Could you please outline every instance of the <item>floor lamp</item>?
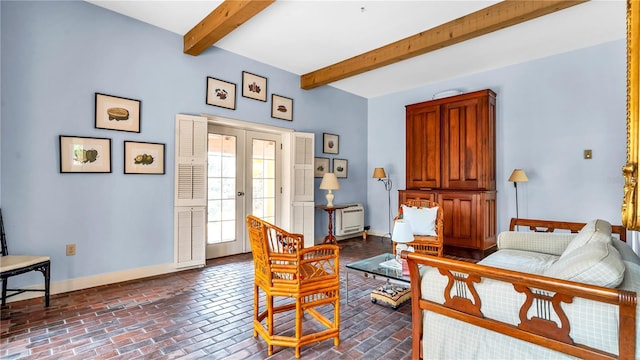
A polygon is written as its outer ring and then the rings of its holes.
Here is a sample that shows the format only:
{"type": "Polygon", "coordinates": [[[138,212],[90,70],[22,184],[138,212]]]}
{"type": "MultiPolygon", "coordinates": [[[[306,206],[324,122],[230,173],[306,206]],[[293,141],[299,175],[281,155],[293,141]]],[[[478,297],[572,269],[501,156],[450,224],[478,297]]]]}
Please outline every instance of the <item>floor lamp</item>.
{"type": "Polygon", "coordinates": [[[392,182],[390,178],[388,178],[384,169],[385,168],[375,168],[373,173],[372,178],[378,179],[378,181],[382,181],[385,187],[385,189],[388,193],[388,233],[384,235],[391,238],[392,234],[391,233],[391,214],[390,201],[391,195],[390,195],[392,187],[392,182]]]}
{"type": "Polygon", "coordinates": [[[509,182],[513,182],[514,183],[516,199],[516,219],[519,218],[518,209],[518,198],[517,183],[520,182],[528,182],[528,178],[524,170],[520,169],[514,169],[511,175],[508,180],[509,182]]]}

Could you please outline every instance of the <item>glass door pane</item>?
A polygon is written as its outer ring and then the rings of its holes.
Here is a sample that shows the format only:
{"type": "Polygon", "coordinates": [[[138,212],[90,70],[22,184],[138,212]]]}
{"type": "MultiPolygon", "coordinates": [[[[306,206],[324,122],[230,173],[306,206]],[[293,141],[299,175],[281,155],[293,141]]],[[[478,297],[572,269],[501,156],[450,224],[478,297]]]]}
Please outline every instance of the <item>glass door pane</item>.
{"type": "Polygon", "coordinates": [[[277,214],[279,209],[280,191],[279,166],[281,147],[281,139],[280,135],[276,134],[253,132],[247,131],[247,152],[251,154],[250,163],[247,170],[251,173],[250,198],[251,202],[250,206],[251,214],[271,223],[278,225],[278,221],[277,214]]]}
{"type": "Polygon", "coordinates": [[[235,136],[216,134],[209,134],[208,143],[208,230],[207,244],[212,244],[235,240],[236,202],[236,162],[237,160],[236,149],[237,140],[235,136]]]}
{"type": "Polygon", "coordinates": [[[241,130],[210,125],[208,137],[208,185],[207,234],[207,258],[225,256],[245,252],[244,235],[244,198],[243,193],[244,175],[244,142],[245,132],[241,130]]]}

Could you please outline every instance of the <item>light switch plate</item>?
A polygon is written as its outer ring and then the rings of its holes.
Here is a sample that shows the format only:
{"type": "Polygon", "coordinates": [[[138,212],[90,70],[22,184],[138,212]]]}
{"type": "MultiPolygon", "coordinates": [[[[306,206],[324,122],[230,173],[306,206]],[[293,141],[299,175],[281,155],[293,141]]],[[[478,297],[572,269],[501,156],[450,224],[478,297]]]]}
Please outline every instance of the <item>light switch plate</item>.
{"type": "Polygon", "coordinates": [[[584,159],[592,159],[592,151],[591,149],[588,149],[584,150],[584,159]]]}

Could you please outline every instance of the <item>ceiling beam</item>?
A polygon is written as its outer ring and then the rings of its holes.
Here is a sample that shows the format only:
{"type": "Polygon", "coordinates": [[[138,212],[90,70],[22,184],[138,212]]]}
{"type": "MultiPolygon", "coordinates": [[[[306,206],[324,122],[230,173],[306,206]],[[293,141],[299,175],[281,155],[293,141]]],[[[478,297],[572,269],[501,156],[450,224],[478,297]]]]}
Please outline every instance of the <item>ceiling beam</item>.
{"type": "Polygon", "coordinates": [[[438,26],[403,39],[306,74],[302,75],[300,79],[300,85],[302,89],[308,90],[379,68],[436,50],[539,17],[588,1],[589,0],[555,0],[551,1],[529,0],[506,0],[438,26]]]}
{"type": "Polygon", "coordinates": [[[273,3],[276,0],[227,0],[222,3],[207,16],[188,32],[184,35],[183,40],[184,45],[183,52],[194,56],[198,55],[251,18],[273,3]]]}

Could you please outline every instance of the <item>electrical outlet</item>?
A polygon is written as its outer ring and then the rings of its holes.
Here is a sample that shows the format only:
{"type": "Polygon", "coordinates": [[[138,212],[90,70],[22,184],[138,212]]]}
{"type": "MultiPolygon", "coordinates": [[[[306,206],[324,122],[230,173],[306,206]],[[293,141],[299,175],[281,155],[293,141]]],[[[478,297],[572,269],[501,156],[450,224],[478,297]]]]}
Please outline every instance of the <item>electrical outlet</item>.
{"type": "Polygon", "coordinates": [[[76,253],[76,244],[67,244],[66,247],[66,256],[74,256],[76,253]]]}

